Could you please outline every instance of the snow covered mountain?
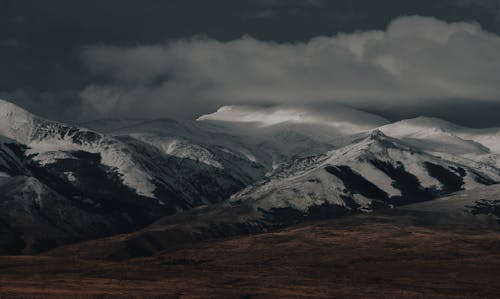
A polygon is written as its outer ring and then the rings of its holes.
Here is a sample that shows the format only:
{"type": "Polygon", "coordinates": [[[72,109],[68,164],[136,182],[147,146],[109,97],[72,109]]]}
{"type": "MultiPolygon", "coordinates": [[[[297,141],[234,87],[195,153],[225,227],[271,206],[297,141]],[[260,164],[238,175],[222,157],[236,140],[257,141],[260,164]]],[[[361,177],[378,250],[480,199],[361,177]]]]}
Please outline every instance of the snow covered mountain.
{"type": "Polygon", "coordinates": [[[263,167],[241,155],[237,155],[221,147],[203,148],[186,140],[170,142],[168,147],[158,146],[156,138],[148,139],[148,135],[128,135],[112,136],[77,126],[69,125],[40,118],[6,101],[0,101],[0,188],[12,191],[0,193],[0,201],[8,207],[0,211],[0,221],[10,224],[9,231],[17,231],[24,239],[24,252],[36,251],[46,247],[32,244],[60,244],[61,240],[72,241],[134,230],[144,226],[161,217],[198,206],[219,202],[227,198],[233,193],[264,176],[265,172],[263,167]],[[22,207],[36,205],[39,198],[56,198],[50,203],[62,201],[80,216],[71,219],[102,219],[97,222],[67,222],[80,234],[73,234],[58,221],[47,221],[54,231],[66,233],[65,237],[45,233],[50,240],[32,240],[30,227],[36,226],[39,219],[48,219],[47,210],[29,209],[20,214],[14,203],[27,202],[22,207]],[[102,227],[98,233],[86,229],[94,226],[102,227]],[[86,217],[86,215],[98,215],[99,217],[86,217]],[[210,162],[216,156],[217,162],[210,162]],[[12,217],[19,220],[13,222],[12,217]]]}
{"type": "Polygon", "coordinates": [[[320,155],[298,160],[293,164],[263,181],[233,195],[232,202],[252,202],[257,208],[268,211],[275,209],[288,208],[307,213],[313,208],[321,206],[334,206],[347,211],[368,211],[378,207],[399,205],[431,199],[441,195],[465,189],[475,188],[482,185],[490,185],[500,181],[500,173],[497,167],[457,155],[447,155],[429,152],[413,147],[398,139],[384,135],[381,130],[374,130],[367,136],[347,146],[320,155]]]}
{"type": "MultiPolygon", "coordinates": [[[[235,154],[221,147],[207,149],[179,136],[162,139],[151,132],[143,134],[121,134],[113,136],[77,126],[68,125],[40,118],[6,101],[0,101],[0,135],[24,147],[23,154],[37,164],[39,168],[48,169],[56,165],[66,169],[60,178],[71,184],[78,181],[79,171],[71,172],[70,160],[82,160],[83,155],[88,160],[97,159],[96,163],[105,168],[108,175],[120,183],[137,197],[147,198],[161,205],[169,204],[168,192],[191,193],[198,198],[182,198],[187,202],[174,208],[182,208],[201,203],[207,203],[218,200],[205,196],[202,190],[191,191],[179,186],[179,182],[188,185],[190,184],[181,180],[190,180],[189,174],[185,178],[180,173],[211,176],[214,181],[212,187],[222,189],[233,189],[248,183],[262,175],[263,170],[259,170],[260,166],[244,156],[235,154]],[[238,165],[232,168],[243,168],[249,170],[233,174],[223,166],[231,163],[238,165]]],[[[213,193],[209,197],[220,197],[213,193]]]]}
{"type": "Polygon", "coordinates": [[[488,129],[472,129],[461,127],[439,119],[419,117],[414,119],[405,120],[356,133],[348,144],[322,154],[296,160],[260,182],[248,187],[232,196],[231,201],[235,203],[249,202],[257,208],[266,211],[282,209],[290,209],[306,214],[320,206],[335,207],[339,212],[366,211],[377,207],[399,205],[426,200],[456,191],[473,189],[481,186],[494,184],[500,181],[499,161],[500,147],[500,130],[496,128],[488,129]]]}
{"type": "Polygon", "coordinates": [[[500,182],[500,130],[495,128],[478,130],[465,128],[437,119],[423,117],[392,123],[377,116],[343,107],[328,112],[294,107],[272,107],[226,106],[211,114],[201,116],[197,121],[155,120],[101,120],[78,125],[70,125],[40,118],[6,101],[0,101],[0,218],[3,236],[0,247],[10,252],[35,252],[65,243],[139,229],[161,218],[170,225],[180,219],[189,226],[204,225],[203,234],[221,236],[239,231],[256,231],[314,218],[329,217],[428,200],[460,190],[468,190],[500,182]],[[43,233],[37,233],[34,229],[38,224],[43,233]],[[198,222],[189,224],[194,216],[198,222]]]}

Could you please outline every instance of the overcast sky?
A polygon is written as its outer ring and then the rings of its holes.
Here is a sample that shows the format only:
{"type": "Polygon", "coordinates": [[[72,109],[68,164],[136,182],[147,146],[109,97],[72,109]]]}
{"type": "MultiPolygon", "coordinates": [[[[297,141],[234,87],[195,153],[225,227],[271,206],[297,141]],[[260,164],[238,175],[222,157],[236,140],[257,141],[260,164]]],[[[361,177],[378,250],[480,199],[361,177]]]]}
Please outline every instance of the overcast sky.
{"type": "Polygon", "coordinates": [[[104,1],[26,0],[0,0],[0,97],[11,100],[41,115],[66,121],[78,121],[110,117],[149,118],[167,117],[192,118],[228,104],[258,104],[263,105],[286,104],[328,107],[341,104],[377,113],[392,120],[422,115],[437,116],[462,124],[476,127],[500,125],[500,0],[385,1],[361,0],[338,1],[306,0],[193,1],[189,0],[145,1],[110,0],[104,1]]]}

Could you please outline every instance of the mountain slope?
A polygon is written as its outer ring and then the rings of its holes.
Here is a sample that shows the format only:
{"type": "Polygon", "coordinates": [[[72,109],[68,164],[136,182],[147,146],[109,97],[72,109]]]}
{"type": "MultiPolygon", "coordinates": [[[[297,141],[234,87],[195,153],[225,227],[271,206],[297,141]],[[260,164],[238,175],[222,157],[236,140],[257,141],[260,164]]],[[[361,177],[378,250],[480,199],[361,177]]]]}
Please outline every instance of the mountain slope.
{"type": "Polygon", "coordinates": [[[315,206],[330,205],[341,207],[347,210],[370,210],[376,207],[405,204],[411,202],[427,200],[443,194],[454,192],[463,189],[469,189],[482,185],[488,185],[500,181],[500,173],[496,167],[483,164],[457,156],[450,160],[410,147],[396,139],[384,135],[381,131],[375,130],[369,136],[343,148],[329,152],[323,155],[301,160],[257,185],[251,186],[231,197],[233,202],[250,201],[259,208],[266,210],[281,208],[289,208],[305,212],[315,206]]]}
{"type": "Polygon", "coordinates": [[[53,245],[138,229],[163,216],[172,214],[198,206],[215,203],[223,200],[250,183],[264,176],[265,172],[262,166],[241,156],[216,147],[204,151],[192,144],[178,143],[174,152],[166,151],[153,142],[130,136],[111,136],[76,126],[68,125],[40,118],[8,102],[0,101],[0,178],[5,178],[6,187],[19,186],[0,196],[0,202],[7,205],[5,210],[0,210],[0,220],[9,231],[17,231],[27,246],[20,251],[42,250],[47,246],[31,246],[29,225],[37,226],[43,218],[28,216],[38,214],[34,211],[18,215],[19,222],[12,221],[11,209],[17,209],[11,203],[18,201],[32,202],[35,197],[56,198],[80,215],[97,215],[103,219],[102,231],[97,235],[92,231],[85,231],[86,222],[77,227],[82,233],[65,232],[61,222],[53,222],[52,226],[38,226],[41,234],[53,235],[52,230],[61,232],[53,245]],[[214,152],[219,162],[211,164],[202,159],[194,160],[182,155],[190,151],[196,155],[202,153],[210,157],[214,152]],[[29,199],[24,197],[23,185],[28,189],[37,188],[29,199]]]}
{"type": "Polygon", "coordinates": [[[0,254],[35,253],[68,243],[84,239],[102,237],[109,234],[115,234],[122,231],[118,227],[126,225],[103,215],[82,209],[77,202],[69,201],[33,177],[18,176],[0,179],[0,220],[2,233],[0,235],[0,254]]]}

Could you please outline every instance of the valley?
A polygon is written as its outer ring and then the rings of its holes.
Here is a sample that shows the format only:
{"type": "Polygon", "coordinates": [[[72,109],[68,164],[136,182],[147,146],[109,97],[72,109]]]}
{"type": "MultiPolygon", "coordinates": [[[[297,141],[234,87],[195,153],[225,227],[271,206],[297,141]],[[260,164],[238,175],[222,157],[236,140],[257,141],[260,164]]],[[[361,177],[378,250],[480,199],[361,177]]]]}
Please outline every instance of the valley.
{"type": "Polygon", "coordinates": [[[500,231],[491,227],[457,226],[455,222],[443,223],[436,227],[432,222],[419,221],[421,216],[393,213],[367,214],[319,222],[308,223],[273,232],[186,244],[181,248],[166,250],[152,256],[118,261],[78,258],[71,253],[65,256],[30,256],[0,257],[0,297],[5,298],[151,298],[311,298],[347,297],[356,298],[497,298],[500,294],[497,284],[500,268],[500,231]]]}

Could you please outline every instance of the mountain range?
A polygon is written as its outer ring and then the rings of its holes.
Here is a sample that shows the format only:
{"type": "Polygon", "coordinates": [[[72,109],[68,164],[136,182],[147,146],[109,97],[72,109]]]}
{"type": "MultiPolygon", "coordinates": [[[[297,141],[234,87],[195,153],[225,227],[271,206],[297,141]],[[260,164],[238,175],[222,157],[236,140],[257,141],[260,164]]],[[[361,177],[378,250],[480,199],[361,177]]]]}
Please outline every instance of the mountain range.
{"type": "MultiPolygon", "coordinates": [[[[456,192],[472,190],[490,190],[487,186],[500,182],[500,128],[469,129],[435,118],[420,117],[391,123],[382,117],[342,106],[327,112],[309,108],[285,106],[271,107],[225,106],[192,122],[168,119],[146,120],[100,120],[77,124],[67,124],[38,117],[7,101],[0,101],[0,254],[36,253],[87,240],[94,240],[64,247],[65,252],[90,252],[84,248],[107,248],[99,255],[116,259],[147,255],[188,241],[265,231],[313,219],[333,218],[349,214],[368,213],[378,209],[404,206],[426,201],[432,206],[435,199],[456,192]]],[[[467,202],[468,213],[496,214],[494,196],[482,201],[467,202]]]]}

